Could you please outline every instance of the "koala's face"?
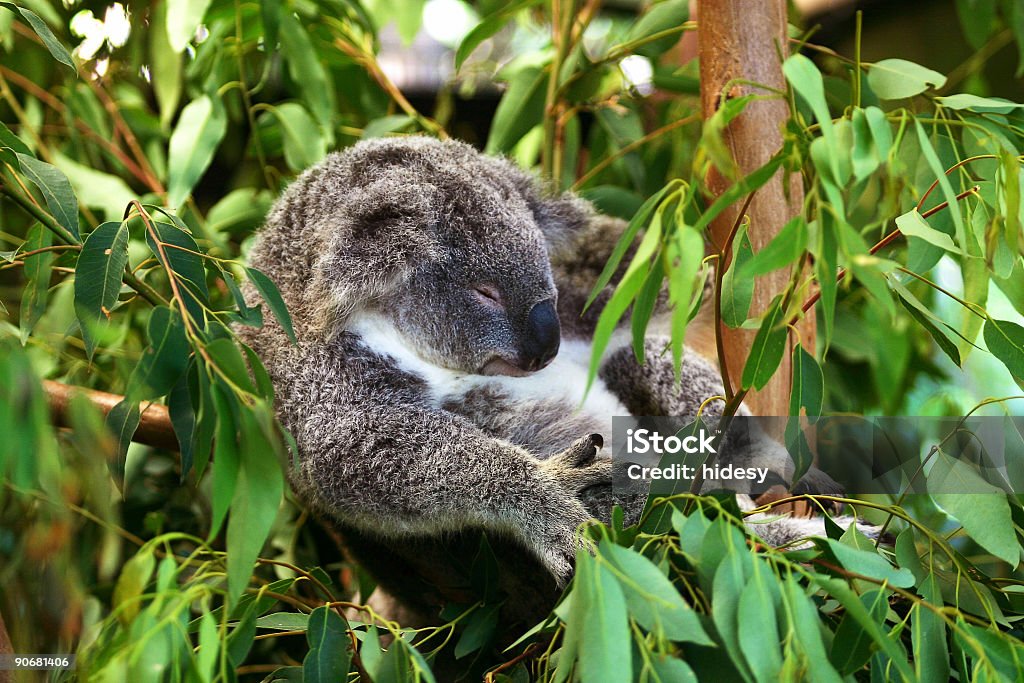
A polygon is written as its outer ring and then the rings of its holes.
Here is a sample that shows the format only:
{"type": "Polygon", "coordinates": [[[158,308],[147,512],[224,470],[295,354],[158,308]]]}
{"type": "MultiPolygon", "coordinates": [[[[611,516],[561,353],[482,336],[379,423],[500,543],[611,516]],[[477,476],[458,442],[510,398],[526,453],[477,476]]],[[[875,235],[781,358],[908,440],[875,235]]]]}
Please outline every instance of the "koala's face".
{"type": "Polygon", "coordinates": [[[459,193],[435,195],[436,256],[420,264],[388,304],[388,312],[401,334],[420,356],[438,366],[473,374],[522,376],[545,367],[556,356],[560,341],[560,328],[556,308],[556,293],[545,239],[525,201],[484,184],[469,191],[463,187],[459,193]]]}

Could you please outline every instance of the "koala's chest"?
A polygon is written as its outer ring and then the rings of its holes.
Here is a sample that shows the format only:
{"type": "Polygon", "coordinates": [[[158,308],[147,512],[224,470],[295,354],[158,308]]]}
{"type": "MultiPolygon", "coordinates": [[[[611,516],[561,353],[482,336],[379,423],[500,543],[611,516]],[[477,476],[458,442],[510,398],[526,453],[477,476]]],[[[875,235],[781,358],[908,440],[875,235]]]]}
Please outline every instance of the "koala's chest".
{"type": "Polygon", "coordinates": [[[590,428],[610,434],[611,417],[628,415],[628,411],[600,378],[595,378],[590,390],[586,391],[591,349],[589,343],[579,340],[564,340],[554,361],[542,370],[525,377],[487,376],[457,372],[425,361],[402,341],[394,329],[372,320],[355,320],[349,329],[361,337],[362,342],[376,353],[392,359],[398,369],[417,377],[425,383],[430,401],[434,408],[452,410],[468,417],[479,423],[498,419],[540,422],[562,420],[574,417],[589,423],[590,428]]]}

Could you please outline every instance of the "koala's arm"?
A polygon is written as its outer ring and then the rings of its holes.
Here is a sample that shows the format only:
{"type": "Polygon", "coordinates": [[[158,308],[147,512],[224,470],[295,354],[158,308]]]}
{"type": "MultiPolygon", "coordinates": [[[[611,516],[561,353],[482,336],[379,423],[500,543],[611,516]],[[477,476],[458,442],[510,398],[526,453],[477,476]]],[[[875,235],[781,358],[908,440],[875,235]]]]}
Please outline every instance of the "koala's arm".
{"type": "Polygon", "coordinates": [[[297,441],[302,459],[297,485],[314,506],[363,531],[390,537],[436,535],[473,526],[511,536],[531,549],[562,585],[569,578],[577,546],[576,528],[590,518],[577,496],[578,491],[611,478],[608,463],[593,460],[598,447],[584,439],[543,463],[513,444],[491,438],[464,419],[410,400],[407,386],[392,393],[383,368],[374,368],[372,359],[335,356],[323,349],[293,353],[277,382],[290,385],[279,393],[286,398],[281,413],[297,441]]]}

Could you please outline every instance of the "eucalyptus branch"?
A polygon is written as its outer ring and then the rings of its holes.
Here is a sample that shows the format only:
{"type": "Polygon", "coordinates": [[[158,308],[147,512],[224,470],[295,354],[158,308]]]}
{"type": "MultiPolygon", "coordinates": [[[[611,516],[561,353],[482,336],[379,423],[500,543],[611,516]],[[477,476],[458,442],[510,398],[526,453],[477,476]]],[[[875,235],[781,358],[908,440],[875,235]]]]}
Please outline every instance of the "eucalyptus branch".
{"type": "MultiPolygon", "coordinates": [[[[894,229],[869,249],[869,254],[873,255],[890,244],[903,234],[899,229],[894,229]]],[[[820,289],[806,299],[801,308],[801,313],[797,314],[790,320],[790,324],[795,323],[802,314],[806,314],[820,299],[821,295],[820,289]]],[[[922,213],[922,218],[927,218],[949,207],[949,202],[942,203],[922,213]]],[[[976,193],[981,189],[978,185],[959,193],[956,197],[957,202],[976,193]]],[[[840,268],[836,277],[837,283],[842,282],[848,273],[847,269],[840,268]]],[[[961,166],[968,161],[976,160],[980,157],[975,157],[956,165],[961,166]]],[[[901,270],[915,276],[918,275],[901,267],[901,270]]],[[[922,198],[922,203],[927,193],[922,198]]]]}

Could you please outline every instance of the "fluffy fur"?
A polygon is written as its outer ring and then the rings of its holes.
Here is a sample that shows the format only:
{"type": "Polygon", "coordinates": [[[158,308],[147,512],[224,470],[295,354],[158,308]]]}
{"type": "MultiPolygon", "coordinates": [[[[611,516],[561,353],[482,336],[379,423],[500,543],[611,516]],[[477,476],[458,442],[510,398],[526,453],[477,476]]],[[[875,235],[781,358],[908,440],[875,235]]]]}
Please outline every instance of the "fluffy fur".
{"type": "MultiPolygon", "coordinates": [[[[239,330],[263,359],[276,387],[278,416],[299,442],[301,467],[292,484],[312,506],[338,523],[354,556],[412,613],[427,619],[444,597],[470,590],[470,565],[485,531],[502,565],[501,588],[518,597],[505,606],[506,621],[535,619],[547,612],[557,588],[569,578],[579,541],[575,529],[592,516],[607,519],[611,503],[611,463],[599,454],[602,433],[609,436],[612,415],[692,415],[705,398],[722,392],[716,369],[698,355],[687,354],[680,391],[656,333],[648,340],[650,364],[639,366],[627,348],[612,349],[601,368],[599,382],[579,409],[591,334],[606,293],[581,317],[582,304],[622,229],[621,223],[592,215],[588,205],[570,196],[544,197],[532,178],[506,161],[485,157],[463,143],[409,138],[365,142],[329,158],[300,177],[276,203],[249,259],[277,283],[292,314],[299,342],[292,346],[276,324],[239,330]],[[550,365],[525,377],[483,375],[497,367],[511,372],[547,362],[533,349],[548,326],[538,325],[536,310],[557,300],[562,329],[562,350],[550,365]]],[[[780,520],[755,527],[768,542],[784,542],[808,531],[800,521],[780,520]]],[[[624,501],[635,517],[644,496],[624,501]]]]}

